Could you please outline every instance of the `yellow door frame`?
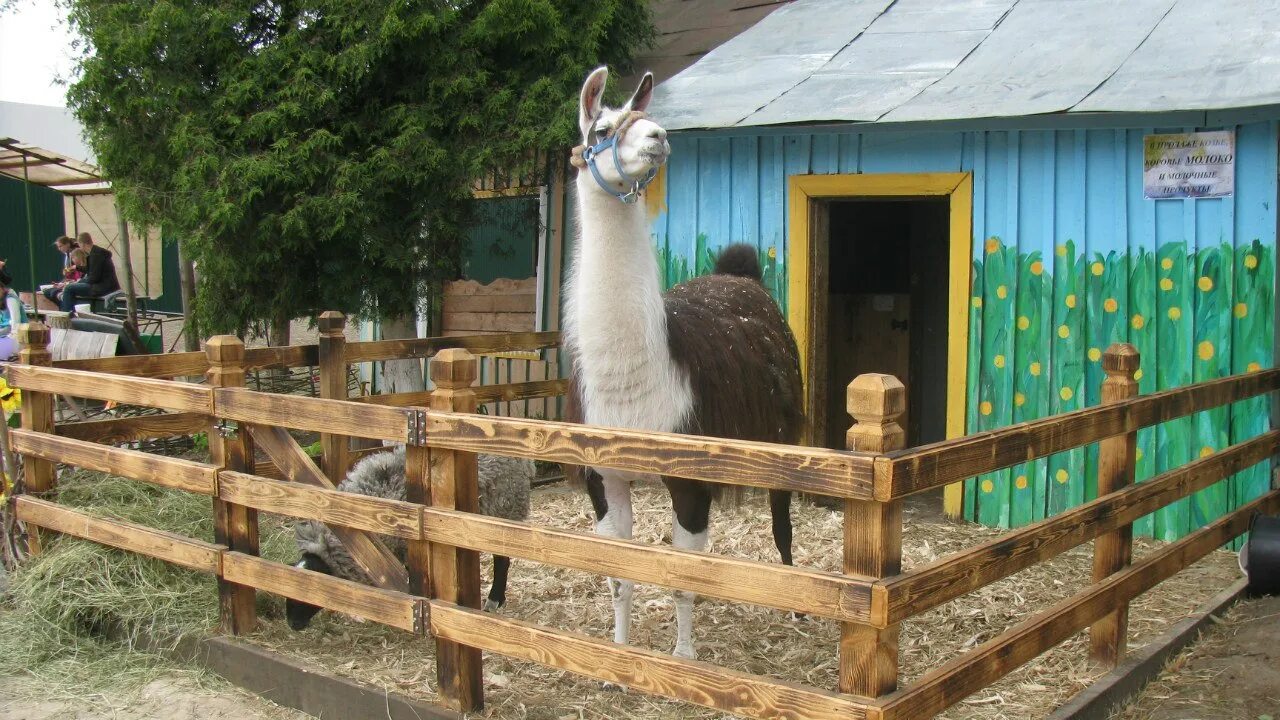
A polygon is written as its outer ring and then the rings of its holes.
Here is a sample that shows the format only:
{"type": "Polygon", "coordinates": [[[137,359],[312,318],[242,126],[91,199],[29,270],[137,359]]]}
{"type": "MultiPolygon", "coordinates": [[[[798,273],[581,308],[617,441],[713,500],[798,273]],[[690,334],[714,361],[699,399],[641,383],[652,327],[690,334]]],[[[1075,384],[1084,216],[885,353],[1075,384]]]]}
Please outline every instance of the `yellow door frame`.
{"type": "MultiPolygon", "coordinates": [[[[948,439],[964,436],[968,346],[968,314],[972,250],[972,173],[958,173],[794,175],[788,177],[789,223],[787,260],[788,286],[788,320],[799,345],[802,374],[808,387],[813,339],[810,334],[813,267],[810,261],[814,253],[810,222],[814,201],[835,199],[945,197],[949,200],[948,374],[947,389],[946,430],[948,439]]],[[[944,508],[948,515],[958,516],[962,509],[962,485],[956,482],[945,489],[944,508]]]]}

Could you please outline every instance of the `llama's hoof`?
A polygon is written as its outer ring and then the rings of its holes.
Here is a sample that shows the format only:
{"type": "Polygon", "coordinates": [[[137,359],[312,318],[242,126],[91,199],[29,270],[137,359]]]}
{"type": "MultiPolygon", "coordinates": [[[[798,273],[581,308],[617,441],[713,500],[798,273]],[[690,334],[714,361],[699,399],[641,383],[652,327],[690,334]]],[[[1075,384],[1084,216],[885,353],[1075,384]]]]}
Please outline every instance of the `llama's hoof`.
{"type": "Polygon", "coordinates": [[[483,612],[496,612],[505,604],[491,599],[486,599],[483,608],[483,612]]]}
{"type": "Polygon", "coordinates": [[[695,660],[696,658],[696,652],[692,644],[680,644],[678,643],[673,652],[673,656],[684,659],[695,660]]]}

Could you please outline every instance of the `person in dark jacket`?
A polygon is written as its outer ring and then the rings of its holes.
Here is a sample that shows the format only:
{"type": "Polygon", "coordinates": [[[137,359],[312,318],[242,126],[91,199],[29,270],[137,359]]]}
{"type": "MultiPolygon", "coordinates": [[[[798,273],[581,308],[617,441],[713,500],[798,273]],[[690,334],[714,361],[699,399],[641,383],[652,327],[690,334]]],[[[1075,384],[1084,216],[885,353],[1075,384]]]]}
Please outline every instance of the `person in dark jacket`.
{"type": "Polygon", "coordinates": [[[104,296],[119,289],[119,285],[111,253],[95,244],[91,235],[86,232],[78,236],[79,247],[87,252],[88,259],[86,274],[80,281],[68,284],[63,287],[60,302],[61,310],[73,314],[75,305],[85,300],[104,296]]]}

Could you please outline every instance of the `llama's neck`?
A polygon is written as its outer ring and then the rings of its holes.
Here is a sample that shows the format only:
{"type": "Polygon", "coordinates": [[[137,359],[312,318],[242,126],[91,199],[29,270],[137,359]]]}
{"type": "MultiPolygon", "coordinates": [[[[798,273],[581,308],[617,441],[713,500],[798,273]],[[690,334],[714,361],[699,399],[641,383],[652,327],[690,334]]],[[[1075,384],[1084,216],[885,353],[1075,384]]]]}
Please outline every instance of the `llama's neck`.
{"type": "Polygon", "coordinates": [[[679,429],[692,408],[688,380],[684,372],[673,364],[668,344],[666,319],[655,251],[650,242],[647,218],[643,203],[625,204],[600,189],[589,173],[579,173],[577,188],[580,232],[567,293],[566,332],[575,356],[575,367],[586,423],[620,427],[669,431],[679,429]]]}

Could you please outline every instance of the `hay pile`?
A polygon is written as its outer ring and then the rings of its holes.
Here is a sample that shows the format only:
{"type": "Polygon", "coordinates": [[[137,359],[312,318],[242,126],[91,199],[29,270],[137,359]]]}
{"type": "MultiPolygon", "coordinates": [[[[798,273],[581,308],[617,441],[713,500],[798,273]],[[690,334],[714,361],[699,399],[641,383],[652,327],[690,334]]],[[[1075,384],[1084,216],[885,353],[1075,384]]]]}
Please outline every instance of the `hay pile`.
{"type": "MultiPolygon", "coordinates": [[[[1055,560],[953,601],[905,624],[900,638],[905,683],[1089,584],[1092,545],[1085,545],[1055,560]]],[[[780,611],[700,597],[695,608],[695,638],[700,659],[742,671],[824,687],[836,685],[838,628],[835,622],[813,618],[797,620],[780,611]]],[[[268,623],[255,640],[273,649],[389,690],[426,698],[434,697],[433,643],[324,612],[307,632],[293,634],[281,622],[268,623]]],[[[487,717],[550,720],[564,718],[720,718],[722,713],[629,692],[605,691],[599,683],[552,669],[485,654],[487,717]]],[[[950,718],[1042,717],[1101,673],[1087,664],[1087,630],[940,716],[950,718]]],[[[602,579],[586,573],[515,561],[504,616],[607,638],[611,636],[612,607],[602,579]]],[[[1213,555],[1136,600],[1130,615],[1130,646],[1138,647],[1196,608],[1239,575],[1233,555],[1224,552],[1213,555]]],[[[989,528],[944,520],[925,507],[909,506],[905,512],[904,565],[909,569],[1002,534],[989,528]]],[[[757,496],[736,509],[716,509],[712,522],[712,552],[776,562],[766,502],[757,496]]],[[[821,508],[795,503],[796,564],[837,572],[841,563],[841,516],[821,508]]],[[[674,610],[669,591],[637,585],[632,643],[667,652],[674,643],[674,610]]],[[[594,522],[586,497],[560,486],[538,489],[532,498],[534,523],[590,532],[594,522]]],[[[660,484],[638,484],[635,494],[636,540],[670,543],[670,503],[660,484]]],[[[1160,545],[1138,539],[1134,550],[1138,556],[1160,545]]]]}

